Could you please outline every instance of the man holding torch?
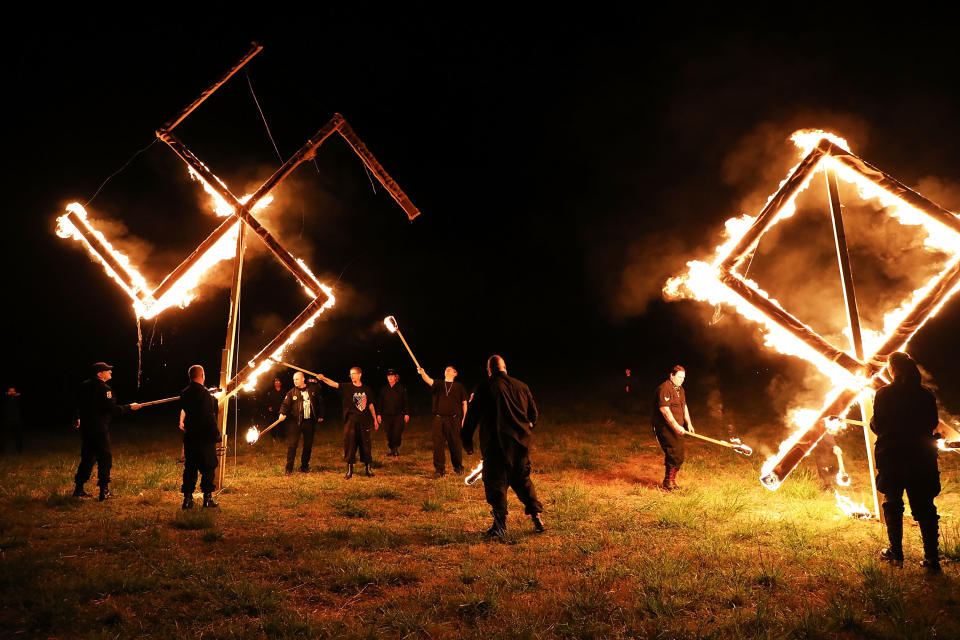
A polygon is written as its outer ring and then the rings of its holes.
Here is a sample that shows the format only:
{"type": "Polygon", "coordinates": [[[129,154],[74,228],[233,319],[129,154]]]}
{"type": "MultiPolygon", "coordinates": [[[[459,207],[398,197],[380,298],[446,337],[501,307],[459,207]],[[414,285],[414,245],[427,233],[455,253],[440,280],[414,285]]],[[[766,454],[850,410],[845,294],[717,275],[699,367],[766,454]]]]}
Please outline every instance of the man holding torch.
{"type": "Polygon", "coordinates": [[[452,366],[446,366],[444,373],[444,380],[435,380],[428,375],[424,369],[418,367],[418,372],[422,378],[431,388],[433,397],[432,408],[434,414],[432,431],[433,449],[433,460],[437,478],[445,475],[445,444],[449,450],[454,473],[463,474],[462,447],[460,433],[467,410],[468,394],[464,386],[455,380],[459,372],[452,366]]]}
{"type": "Polygon", "coordinates": [[[402,433],[405,425],[410,420],[407,392],[404,386],[399,383],[399,376],[395,369],[387,369],[387,376],[388,384],[381,389],[376,405],[379,409],[378,423],[384,426],[387,436],[390,455],[394,457],[399,457],[399,448],[401,444],[402,433]]]}
{"type": "Polygon", "coordinates": [[[662,486],[669,491],[677,489],[676,476],[685,458],[685,445],[683,439],[684,434],[694,432],[682,385],[685,379],[685,368],[677,364],[671,371],[668,378],[656,390],[652,422],[655,435],[665,455],[665,474],[662,486]]]}
{"type": "Polygon", "coordinates": [[[882,507],[890,546],[881,551],[881,557],[892,564],[902,566],[904,560],[902,545],[904,504],[903,493],[907,494],[913,516],[919,526],[924,550],[923,566],[931,573],[940,573],[938,517],[934,499],[941,491],[935,430],[940,424],[935,396],[923,385],[919,369],[915,361],[906,353],[897,352],[890,355],[889,364],[893,377],[893,382],[877,391],[874,403],[874,411],[870,426],[877,435],[875,454],[877,469],[877,488],[883,495],[882,507]]]}
{"type": "Polygon", "coordinates": [[[216,449],[223,438],[217,424],[218,401],[204,385],[205,379],[205,371],[201,365],[192,365],[188,370],[189,385],[182,390],[180,397],[180,409],[179,428],[183,433],[184,467],[181,491],[183,495],[182,510],[192,509],[194,505],[193,495],[199,474],[204,508],[215,508],[219,505],[213,501],[212,495],[215,488],[215,471],[219,464],[216,449]]]}
{"type": "Polygon", "coordinates": [[[344,459],[347,464],[346,480],[352,478],[357,451],[359,447],[361,460],[365,465],[366,476],[374,476],[371,466],[372,462],[371,443],[371,427],[375,430],[379,428],[375,406],[373,402],[373,391],[361,382],[362,372],[361,367],[351,367],[350,372],[350,382],[339,383],[320,374],[319,379],[327,385],[339,390],[343,410],[344,428],[344,459]]]}
{"type": "Polygon", "coordinates": [[[461,435],[467,454],[473,454],[473,433],[479,427],[479,438],[483,467],[482,474],[486,499],[492,508],[493,524],[485,534],[489,536],[501,536],[506,532],[507,500],[507,486],[511,486],[525,508],[525,513],[531,516],[536,532],[543,532],[545,528],[540,516],[543,509],[530,478],[529,452],[533,429],[538,417],[538,411],[528,385],[507,375],[506,366],[502,357],[493,354],[487,361],[488,378],[476,391],[465,417],[461,435]]]}
{"type": "Polygon", "coordinates": [[[282,422],[291,417],[287,438],[288,447],[285,471],[288,475],[292,473],[298,445],[301,433],[303,437],[300,471],[305,473],[309,471],[309,462],[311,457],[313,441],[317,424],[323,421],[325,414],[324,403],[318,386],[314,384],[307,385],[304,373],[298,370],[293,376],[294,387],[286,394],[279,409],[278,419],[282,422]]]}
{"type": "Polygon", "coordinates": [[[91,366],[92,377],[82,383],[79,392],[74,428],[79,429],[82,438],[81,459],[75,477],[74,497],[92,497],[84,491],[84,484],[91,476],[94,462],[98,469],[99,501],[103,501],[113,497],[109,490],[110,474],[112,466],[112,456],[109,429],[113,418],[139,409],[140,404],[117,405],[111,388],[107,383],[112,377],[112,366],[102,362],[97,362],[91,366]]]}

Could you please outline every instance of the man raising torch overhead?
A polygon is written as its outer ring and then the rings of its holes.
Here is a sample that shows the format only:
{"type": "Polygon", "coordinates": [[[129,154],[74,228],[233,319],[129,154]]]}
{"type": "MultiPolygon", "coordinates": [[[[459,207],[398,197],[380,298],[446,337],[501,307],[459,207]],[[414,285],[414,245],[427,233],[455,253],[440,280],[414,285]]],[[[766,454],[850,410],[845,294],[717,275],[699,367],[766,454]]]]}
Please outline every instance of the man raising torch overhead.
{"type": "Polygon", "coordinates": [[[445,473],[445,445],[449,449],[451,462],[455,472],[459,474],[463,472],[462,449],[460,434],[467,408],[468,394],[464,386],[455,380],[458,374],[457,370],[452,366],[446,366],[443,380],[435,380],[428,375],[424,369],[419,368],[418,372],[431,389],[433,397],[432,410],[434,415],[432,428],[433,458],[436,476],[441,478],[445,473]]]}
{"type": "Polygon", "coordinates": [[[685,445],[683,439],[685,433],[694,431],[682,386],[685,379],[685,368],[678,365],[672,369],[668,379],[657,388],[652,421],[655,435],[665,455],[665,474],[662,487],[667,490],[677,490],[676,476],[685,458],[685,445]]]}

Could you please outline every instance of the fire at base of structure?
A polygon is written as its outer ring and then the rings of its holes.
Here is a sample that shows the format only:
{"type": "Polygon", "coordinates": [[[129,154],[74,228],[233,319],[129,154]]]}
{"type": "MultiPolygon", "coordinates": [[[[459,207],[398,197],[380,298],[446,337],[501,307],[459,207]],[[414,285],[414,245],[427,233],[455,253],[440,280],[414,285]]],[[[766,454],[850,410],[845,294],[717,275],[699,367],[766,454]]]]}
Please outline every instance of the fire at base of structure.
{"type": "Polygon", "coordinates": [[[960,217],[930,201],[850,152],[845,140],[821,131],[796,132],[791,139],[806,153],[756,217],[743,216],[726,221],[727,239],[710,262],[688,261],[686,274],[670,279],[663,290],[667,299],[688,298],[731,307],[744,317],[758,323],[764,332],[766,345],[784,354],[800,357],[815,365],[833,384],[820,409],[798,412],[795,418],[797,430],[782,443],[777,454],[767,459],[762,468],[760,481],[770,490],[776,490],[798,463],[813,450],[827,429],[827,417],[845,414],[857,400],[887,383],[883,373],[890,355],[905,348],[912,337],[960,288],[960,217]],[[832,172],[841,179],[855,185],[864,200],[876,199],[887,213],[907,225],[920,226],[926,233],[925,246],[950,255],[945,269],[914,291],[899,308],[886,314],[882,331],[864,337],[861,358],[833,345],[787,311],[751,281],[737,272],[767,230],[795,213],[795,197],[808,187],[814,174],[823,168],[830,182],[832,172]]]}

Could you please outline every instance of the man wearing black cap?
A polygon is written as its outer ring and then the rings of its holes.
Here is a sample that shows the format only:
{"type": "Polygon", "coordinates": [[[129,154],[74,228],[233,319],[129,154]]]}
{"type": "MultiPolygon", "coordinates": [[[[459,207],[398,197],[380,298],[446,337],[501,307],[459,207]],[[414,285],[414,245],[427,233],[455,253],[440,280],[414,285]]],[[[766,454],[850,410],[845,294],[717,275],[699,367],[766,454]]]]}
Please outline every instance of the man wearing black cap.
{"type": "Polygon", "coordinates": [[[201,365],[193,365],[188,369],[189,385],[180,393],[180,416],[179,429],[183,431],[184,463],[183,480],[181,490],[183,497],[182,509],[191,509],[194,505],[193,495],[199,474],[204,508],[215,508],[219,505],[214,502],[212,493],[215,489],[214,473],[219,463],[215,447],[222,441],[222,435],[217,424],[218,402],[205,386],[205,371],[201,365]]]}
{"type": "Polygon", "coordinates": [[[399,381],[399,377],[395,369],[387,369],[387,376],[388,384],[381,389],[376,405],[379,409],[378,422],[385,428],[391,457],[398,457],[402,434],[405,424],[409,422],[409,407],[406,388],[399,381]]]}
{"type": "Polygon", "coordinates": [[[112,377],[112,366],[102,362],[98,362],[91,366],[92,377],[81,384],[78,394],[74,427],[80,430],[82,440],[81,459],[75,478],[74,497],[92,497],[84,491],[84,484],[91,476],[94,462],[98,469],[99,501],[103,501],[113,497],[109,490],[110,474],[112,463],[109,429],[111,421],[115,417],[140,408],[139,404],[117,405],[111,388],[107,383],[112,377]]]}

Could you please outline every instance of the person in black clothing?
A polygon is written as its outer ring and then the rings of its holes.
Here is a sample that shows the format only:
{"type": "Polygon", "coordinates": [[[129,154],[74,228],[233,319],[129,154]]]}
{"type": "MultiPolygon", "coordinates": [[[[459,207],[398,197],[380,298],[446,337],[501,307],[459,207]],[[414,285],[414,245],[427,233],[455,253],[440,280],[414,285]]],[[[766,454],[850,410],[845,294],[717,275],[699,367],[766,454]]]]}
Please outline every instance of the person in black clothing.
{"type": "Polygon", "coordinates": [[[940,572],[938,541],[938,516],[934,500],[941,490],[938,463],[938,451],[934,432],[939,423],[937,404],[934,395],[921,384],[921,375],[917,365],[907,353],[897,352],[890,356],[889,365],[893,375],[893,382],[877,391],[874,403],[874,412],[870,425],[877,437],[875,448],[877,488],[884,495],[882,504],[890,546],[881,551],[881,558],[895,565],[902,566],[903,560],[902,542],[904,505],[903,494],[906,490],[913,516],[919,526],[924,550],[923,566],[933,573],[940,572]]]}
{"type": "Polygon", "coordinates": [[[92,497],[84,491],[84,484],[91,476],[94,462],[98,470],[99,502],[114,497],[109,490],[112,456],[109,429],[113,418],[139,409],[139,404],[117,405],[111,388],[107,383],[112,377],[112,366],[102,362],[98,362],[91,366],[92,377],[82,383],[78,392],[76,416],[74,422],[74,428],[79,429],[82,441],[81,448],[81,460],[74,479],[75,483],[74,497],[92,497]]]}
{"type": "Polygon", "coordinates": [[[536,532],[543,532],[545,528],[541,516],[544,507],[538,499],[530,477],[529,452],[533,429],[538,418],[538,410],[527,384],[507,375],[505,363],[499,355],[490,356],[487,364],[488,380],[478,387],[466,413],[461,435],[467,454],[473,454],[473,433],[479,427],[478,437],[483,463],[482,474],[486,499],[492,508],[493,524],[487,532],[488,536],[503,535],[506,530],[507,502],[507,486],[511,486],[525,508],[525,513],[531,516],[536,532]]]}
{"type": "Polygon", "coordinates": [[[434,380],[420,367],[418,371],[422,378],[431,388],[433,397],[432,410],[434,415],[432,429],[433,451],[433,460],[437,478],[445,475],[445,446],[449,449],[451,463],[456,474],[463,474],[462,448],[460,433],[467,408],[468,394],[463,385],[455,380],[458,373],[454,366],[446,366],[443,380],[434,380]]]}
{"type": "Polygon", "coordinates": [[[183,494],[182,509],[191,509],[194,505],[193,495],[199,474],[204,508],[214,508],[219,506],[213,500],[212,494],[215,488],[214,474],[218,464],[216,449],[222,438],[217,422],[218,404],[216,398],[203,386],[205,381],[205,371],[201,365],[193,365],[188,369],[189,385],[181,391],[179,427],[183,434],[184,457],[185,463],[181,490],[183,494]]]}
{"type": "Polygon", "coordinates": [[[399,383],[399,377],[395,369],[388,369],[387,374],[388,384],[382,388],[379,394],[376,405],[379,409],[378,420],[379,424],[385,428],[390,455],[394,457],[399,457],[399,448],[401,444],[402,433],[405,425],[410,419],[407,392],[404,386],[399,383]]]}
{"type": "Polygon", "coordinates": [[[343,409],[344,429],[344,459],[347,464],[346,480],[352,478],[357,451],[359,447],[361,460],[365,465],[365,474],[371,477],[375,475],[371,468],[372,461],[371,444],[371,427],[375,430],[379,428],[372,390],[361,382],[362,372],[361,367],[351,367],[350,372],[350,382],[337,382],[321,375],[320,380],[332,387],[338,389],[343,409]]]}
{"type": "Polygon", "coordinates": [[[306,473],[309,469],[313,441],[317,424],[323,421],[325,416],[325,406],[317,384],[307,384],[304,374],[298,371],[293,376],[294,386],[285,396],[279,410],[279,419],[289,422],[287,443],[288,445],[285,473],[292,474],[298,443],[302,433],[303,438],[300,471],[306,473]]]}
{"type": "Polygon", "coordinates": [[[2,417],[0,417],[0,453],[5,451],[7,438],[12,437],[15,448],[19,454],[23,451],[21,400],[21,394],[17,392],[15,387],[9,386],[3,398],[2,417]]]}
{"type": "Polygon", "coordinates": [[[676,476],[685,458],[685,445],[683,439],[685,433],[694,431],[682,386],[685,379],[685,369],[678,365],[672,369],[668,379],[656,389],[652,422],[655,435],[665,455],[665,473],[662,487],[668,491],[677,489],[676,476]]]}
{"type": "MultiPolygon", "coordinates": [[[[261,417],[265,424],[271,424],[276,421],[280,413],[280,407],[286,395],[283,385],[279,377],[276,377],[271,388],[266,391],[262,399],[260,409],[261,417]]],[[[285,439],[286,433],[285,424],[279,424],[270,431],[274,439],[279,440],[285,439]]]]}

